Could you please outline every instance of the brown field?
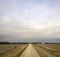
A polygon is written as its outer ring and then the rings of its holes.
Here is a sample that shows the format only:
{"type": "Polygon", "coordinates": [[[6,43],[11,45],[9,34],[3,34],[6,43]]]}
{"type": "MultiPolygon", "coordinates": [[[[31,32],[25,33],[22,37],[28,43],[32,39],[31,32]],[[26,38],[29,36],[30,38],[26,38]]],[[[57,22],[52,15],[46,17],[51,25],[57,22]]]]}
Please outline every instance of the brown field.
{"type": "MultiPolygon", "coordinates": [[[[29,45],[30,44],[0,44],[0,57],[20,57],[20,56],[26,49],[29,45]]],[[[40,57],[60,57],[60,44],[31,44],[34,49],[36,50],[40,57]]],[[[26,56],[29,57],[33,57],[31,56],[26,56]]],[[[28,49],[29,50],[31,47],[28,49]]],[[[28,50],[27,53],[28,55],[28,50]]],[[[31,51],[31,50],[30,49],[30,51],[31,51]]],[[[33,55],[33,54],[32,53],[32,55],[33,55]]]]}
{"type": "Polygon", "coordinates": [[[60,44],[46,44],[44,45],[50,48],[60,50],[60,44]]]}
{"type": "Polygon", "coordinates": [[[36,50],[40,55],[42,57],[60,57],[60,44],[33,44],[33,45],[36,50]]]}
{"type": "Polygon", "coordinates": [[[19,57],[24,50],[25,50],[28,45],[29,44],[2,44],[4,45],[0,45],[0,57],[19,57]]]}

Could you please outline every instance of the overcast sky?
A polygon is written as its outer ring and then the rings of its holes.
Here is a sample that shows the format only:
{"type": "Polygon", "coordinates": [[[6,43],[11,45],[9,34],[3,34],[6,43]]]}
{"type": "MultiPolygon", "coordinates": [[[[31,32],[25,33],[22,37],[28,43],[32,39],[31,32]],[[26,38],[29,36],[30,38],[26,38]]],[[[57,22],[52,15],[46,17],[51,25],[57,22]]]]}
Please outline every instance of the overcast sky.
{"type": "Polygon", "coordinates": [[[49,37],[47,38],[52,37],[56,37],[54,38],[58,37],[56,38],[60,37],[60,0],[0,0],[0,35],[20,35],[21,38],[35,38],[33,37],[37,38],[41,37],[39,38],[43,38],[46,37],[44,38],[49,37]]]}

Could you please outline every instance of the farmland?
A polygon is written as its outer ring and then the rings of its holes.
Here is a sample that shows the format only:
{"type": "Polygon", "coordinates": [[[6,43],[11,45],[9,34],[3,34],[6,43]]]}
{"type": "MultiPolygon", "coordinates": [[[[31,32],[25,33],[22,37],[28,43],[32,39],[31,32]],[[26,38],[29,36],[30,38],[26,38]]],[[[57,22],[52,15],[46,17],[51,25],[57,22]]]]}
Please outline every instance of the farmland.
{"type": "Polygon", "coordinates": [[[38,52],[41,57],[60,57],[60,44],[33,44],[33,46],[37,52],[38,52]]]}
{"type": "Polygon", "coordinates": [[[0,57],[60,57],[60,44],[0,44],[0,57]]]}
{"type": "Polygon", "coordinates": [[[4,45],[0,45],[0,57],[19,57],[24,50],[25,50],[28,45],[29,44],[2,44],[4,45]]]}

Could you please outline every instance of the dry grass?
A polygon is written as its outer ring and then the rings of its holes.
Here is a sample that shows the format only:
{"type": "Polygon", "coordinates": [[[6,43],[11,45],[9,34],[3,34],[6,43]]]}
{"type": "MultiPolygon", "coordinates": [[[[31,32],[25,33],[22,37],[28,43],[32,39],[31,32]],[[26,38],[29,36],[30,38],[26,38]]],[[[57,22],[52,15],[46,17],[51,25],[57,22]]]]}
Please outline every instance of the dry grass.
{"type": "Polygon", "coordinates": [[[0,52],[0,57],[19,57],[28,45],[29,44],[20,44],[22,45],[16,44],[12,44],[14,45],[11,44],[9,45],[0,45],[0,49],[1,47],[0,52]],[[4,47],[5,47],[5,48],[4,49],[4,47]],[[12,49],[12,47],[13,47],[13,48],[12,49]],[[2,52],[3,51],[5,52],[2,52]]]}
{"type": "Polygon", "coordinates": [[[60,50],[60,44],[45,44],[45,46],[46,46],[53,49],[60,50]]]}
{"type": "Polygon", "coordinates": [[[33,46],[40,55],[42,57],[50,57],[48,56],[53,57],[60,57],[60,48],[60,44],[33,44],[33,46]],[[58,46],[59,46],[59,47],[55,47],[58,46]],[[53,47],[54,47],[54,48],[53,49],[53,47]]]}
{"type": "MultiPolygon", "coordinates": [[[[32,44],[32,45],[38,53],[40,56],[41,57],[60,57],[60,44],[32,44]]],[[[3,45],[0,45],[0,57],[20,57],[20,56],[26,48],[27,48],[28,44],[7,44],[3,45]]],[[[27,52],[28,52],[28,51],[27,50],[27,52]]]]}

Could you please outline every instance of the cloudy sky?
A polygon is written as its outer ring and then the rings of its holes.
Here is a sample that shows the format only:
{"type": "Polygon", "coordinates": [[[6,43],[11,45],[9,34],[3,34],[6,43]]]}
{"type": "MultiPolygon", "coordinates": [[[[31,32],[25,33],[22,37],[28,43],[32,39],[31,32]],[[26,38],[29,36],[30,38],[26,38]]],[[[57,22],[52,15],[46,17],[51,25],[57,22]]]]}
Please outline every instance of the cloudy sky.
{"type": "Polygon", "coordinates": [[[52,37],[56,37],[54,38],[58,37],[56,38],[60,37],[60,0],[0,0],[0,36],[3,35],[20,35],[21,38],[42,38],[46,37],[44,38],[49,37],[47,38],[52,37]]]}

